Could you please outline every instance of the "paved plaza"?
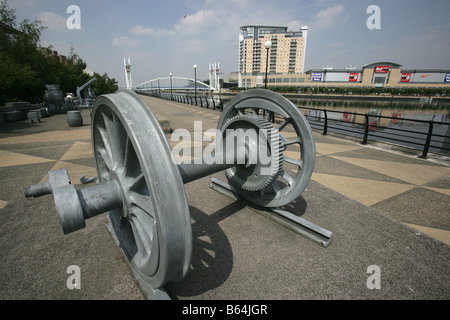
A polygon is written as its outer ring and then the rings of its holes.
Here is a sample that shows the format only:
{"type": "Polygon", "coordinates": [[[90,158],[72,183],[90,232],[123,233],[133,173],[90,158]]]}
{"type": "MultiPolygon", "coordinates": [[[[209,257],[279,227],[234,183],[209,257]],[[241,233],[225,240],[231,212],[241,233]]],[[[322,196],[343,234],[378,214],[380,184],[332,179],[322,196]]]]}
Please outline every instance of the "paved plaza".
{"type": "MultiPolygon", "coordinates": [[[[315,169],[307,189],[287,210],[333,232],[331,244],[324,248],[210,189],[211,176],[224,180],[224,175],[219,173],[185,185],[190,208],[194,243],[191,269],[183,281],[165,286],[168,294],[176,299],[450,299],[450,263],[450,162],[443,159],[423,159],[378,145],[365,145],[343,138],[314,132],[317,153],[315,169]],[[372,290],[367,287],[368,267],[376,265],[381,269],[381,288],[372,290]]],[[[81,189],[80,176],[92,177],[96,174],[91,144],[90,113],[83,109],[84,126],[69,128],[65,115],[54,115],[34,124],[27,121],[7,123],[0,128],[0,299],[144,299],[106,228],[107,218],[103,215],[87,220],[85,229],[66,236],[62,232],[51,195],[34,199],[26,199],[22,191],[27,186],[45,181],[47,171],[67,167],[73,185],[81,189]],[[66,284],[70,264],[81,268],[81,289],[69,290],[66,284]]],[[[193,122],[203,120],[203,129],[215,128],[220,115],[219,111],[147,97],[142,97],[161,120],[168,120],[172,129],[183,128],[193,131],[193,122]]]]}

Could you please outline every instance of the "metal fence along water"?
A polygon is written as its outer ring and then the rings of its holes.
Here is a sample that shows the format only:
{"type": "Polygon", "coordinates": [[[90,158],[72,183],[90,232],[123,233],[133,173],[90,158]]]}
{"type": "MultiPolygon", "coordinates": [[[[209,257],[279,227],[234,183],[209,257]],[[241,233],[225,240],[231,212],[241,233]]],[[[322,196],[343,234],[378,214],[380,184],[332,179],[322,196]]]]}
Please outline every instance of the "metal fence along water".
{"type": "Polygon", "coordinates": [[[429,120],[404,117],[401,113],[393,113],[392,116],[383,116],[376,110],[363,113],[344,111],[322,109],[300,106],[312,127],[321,130],[326,135],[329,131],[360,138],[362,143],[366,145],[370,141],[375,141],[395,144],[415,149],[421,151],[421,157],[426,158],[429,152],[440,153],[438,154],[449,155],[450,151],[450,122],[445,122],[445,116],[438,119],[433,117],[429,120]]]}
{"type": "MultiPolygon", "coordinates": [[[[434,109],[427,112],[422,100],[416,105],[396,106],[388,112],[391,116],[383,115],[381,110],[387,111],[382,102],[379,109],[376,102],[363,102],[342,100],[335,103],[327,101],[323,104],[319,101],[312,102],[308,99],[289,99],[296,104],[306,117],[312,128],[319,130],[325,135],[332,132],[349,136],[359,139],[364,145],[374,141],[398,145],[419,151],[421,157],[428,158],[429,151],[441,155],[450,156],[450,122],[447,115],[447,107],[432,106],[434,109]],[[340,108],[348,110],[335,110],[340,108]]],[[[220,98],[211,95],[184,93],[154,92],[153,95],[164,99],[222,111],[226,106],[231,97],[220,98]]]]}

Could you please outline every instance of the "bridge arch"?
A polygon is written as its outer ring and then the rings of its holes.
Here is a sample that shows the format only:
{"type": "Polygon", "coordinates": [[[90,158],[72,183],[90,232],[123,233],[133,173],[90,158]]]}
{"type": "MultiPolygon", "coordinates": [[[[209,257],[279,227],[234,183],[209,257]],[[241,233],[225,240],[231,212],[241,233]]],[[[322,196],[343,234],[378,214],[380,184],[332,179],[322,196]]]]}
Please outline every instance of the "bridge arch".
{"type": "Polygon", "coordinates": [[[200,92],[209,92],[214,91],[214,88],[207,84],[198,80],[195,80],[191,78],[170,76],[168,77],[162,77],[150,80],[142,83],[133,87],[132,86],[132,90],[140,93],[149,94],[156,93],[167,92],[171,90],[174,92],[192,92],[196,90],[200,92]]]}

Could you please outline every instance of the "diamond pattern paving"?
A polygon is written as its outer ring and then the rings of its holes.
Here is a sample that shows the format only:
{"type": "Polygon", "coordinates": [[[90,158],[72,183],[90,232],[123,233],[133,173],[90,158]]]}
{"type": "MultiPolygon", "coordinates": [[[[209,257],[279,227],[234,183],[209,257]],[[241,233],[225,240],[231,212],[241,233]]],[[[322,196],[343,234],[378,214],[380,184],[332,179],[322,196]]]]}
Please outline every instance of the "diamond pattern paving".
{"type": "Polygon", "coordinates": [[[40,157],[31,156],[13,152],[5,151],[0,150],[0,167],[6,167],[22,165],[28,164],[32,164],[48,162],[54,161],[53,160],[40,157]]]}
{"type": "MultiPolygon", "coordinates": [[[[415,158],[391,153],[354,143],[316,134],[316,166],[311,179],[349,198],[378,210],[418,230],[449,244],[450,240],[450,167],[415,158]]],[[[80,184],[80,175],[90,177],[96,175],[90,139],[90,127],[86,126],[75,130],[70,129],[17,136],[6,136],[0,139],[0,167],[4,170],[23,170],[25,166],[30,166],[27,172],[32,172],[34,166],[39,166],[39,180],[31,183],[47,181],[47,173],[42,171],[42,166],[46,164],[52,170],[66,168],[73,184],[80,184]]],[[[0,209],[5,208],[12,195],[3,192],[4,199],[0,199],[0,209]]],[[[191,142],[171,141],[168,135],[171,146],[188,147],[191,142]]],[[[174,154],[178,161],[187,160],[195,155],[192,149],[190,157],[174,154]]],[[[206,110],[199,110],[197,120],[212,114],[206,110]]],[[[192,135],[193,140],[202,141],[203,148],[211,142],[201,140],[205,138],[192,135]]],[[[295,156],[297,150],[287,150],[286,155],[295,156]]],[[[206,132],[207,138],[213,138],[214,134],[206,132]]],[[[290,132],[283,132],[288,139],[290,132]]],[[[220,113],[211,115],[217,119],[220,113]]],[[[8,176],[17,174],[12,172],[8,176]]]]}
{"type": "Polygon", "coordinates": [[[376,160],[358,158],[354,158],[338,156],[331,156],[334,158],[343,161],[387,175],[416,185],[421,185],[432,181],[450,173],[450,168],[431,166],[423,164],[416,164],[402,163],[390,161],[376,160]]]}
{"type": "MultiPolygon", "coordinates": [[[[312,176],[313,180],[348,197],[365,205],[370,206],[416,229],[420,232],[430,235],[450,245],[450,167],[411,157],[385,152],[356,144],[338,143],[330,143],[316,142],[317,157],[315,170],[312,176]]],[[[320,142],[324,139],[321,135],[320,142]]]]}
{"type": "Polygon", "coordinates": [[[351,177],[333,175],[329,174],[313,173],[312,179],[317,182],[367,206],[371,206],[379,202],[390,198],[414,188],[413,185],[395,183],[376,180],[366,179],[351,177]]]}

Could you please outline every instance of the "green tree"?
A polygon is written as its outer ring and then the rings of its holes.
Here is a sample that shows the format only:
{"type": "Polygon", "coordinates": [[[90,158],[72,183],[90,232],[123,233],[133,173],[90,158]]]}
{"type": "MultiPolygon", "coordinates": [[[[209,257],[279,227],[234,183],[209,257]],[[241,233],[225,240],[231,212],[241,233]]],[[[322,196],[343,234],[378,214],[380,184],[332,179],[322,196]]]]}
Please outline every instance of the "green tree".
{"type": "Polygon", "coordinates": [[[36,50],[40,37],[41,33],[45,28],[40,21],[34,21],[24,20],[18,25],[16,21],[15,10],[10,8],[6,1],[1,1],[0,6],[0,73],[3,75],[0,78],[0,104],[8,100],[20,100],[22,96],[37,98],[38,91],[35,84],[40,83],[39,72],[39,68],[41,65],[42,55],[36,50]]]}
{"type": "Polygon", "coordinates": [[[93,89],[96,96],[103,94],[113,93],[113,92],[117,91],[118,87],[118,83],[113,77],[112,79],[108,77],[107,72],[102,75],[98,74],[99,73],[94,73],[95,78],[96,76],[96,81],[95,81],[90,85],[93,89]]]}
{"type": "MultiPolygon", "coordinates": [[[[77,88],[90,80],[91,76],[84,72],[88,64],[76,53],[72,46],[66,63],[62,63],[50,54],[53,50],[51,46],[47,48],[40,48],[40,40],[41,32],[46,28],[41,21],[31,21],[27,20],[17,23],[15,9],[11,9],[6,1],[0,1],[0,75],[0,106],[9,101],[21,101],[42,102],[46,84],[58,84],[63,93],[75,93],[77,88]]],[[[97,74],[97,80],[92,84],[97,95],[117,91],[117,81],[108,77],[106,73],[102,76],[97,74]]]]}

